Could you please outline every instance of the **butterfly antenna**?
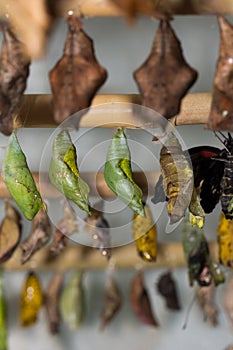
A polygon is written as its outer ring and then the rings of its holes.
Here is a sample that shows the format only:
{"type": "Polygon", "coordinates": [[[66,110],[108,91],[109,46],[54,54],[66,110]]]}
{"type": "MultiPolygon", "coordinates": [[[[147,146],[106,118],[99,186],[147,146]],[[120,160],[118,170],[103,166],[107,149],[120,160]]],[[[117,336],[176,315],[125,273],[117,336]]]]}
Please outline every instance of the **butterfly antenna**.
{"type": "Polygon", "coordinates": [[[182,327],[182,328],[184,331],[187,327],[189,317],[190,313],[195,301],[196,297],[196,292],[194,292],[194,295],[193,295],[190,303],[186,312],[184,323],[182,327]]]}
{"type": "Polygon", "coordinates": [[[215,137],[219,140],[227,151],[228,152],[230,153],[230,151],[228,147],[226,146],[226,142],[228,142],[228,138],[221,132],[219,130],[218,134],[217,132],[214,132],[215,137]],[[223,138],[223,140],[221,137],[220,139],[219,133],[223,138]]]}

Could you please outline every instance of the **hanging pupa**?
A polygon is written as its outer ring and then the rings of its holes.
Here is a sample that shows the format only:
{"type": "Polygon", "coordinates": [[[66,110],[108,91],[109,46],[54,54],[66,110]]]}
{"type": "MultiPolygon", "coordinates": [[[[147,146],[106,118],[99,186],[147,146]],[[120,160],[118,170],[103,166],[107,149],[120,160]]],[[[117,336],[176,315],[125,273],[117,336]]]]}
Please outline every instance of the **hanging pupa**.
{"type": "Polygon", "coordinates": [[[233,291],[233,273],[231,273],[228,280],[227,284],[224,290],[223,299],[223,305],[227,316],[232,326],[233,326],[233,297],[232,299],[233,291]]]}
{"type": "Polygon", "coordinates": [[[59,332],[60,320],[61,320],[59,308],[59,300],[61,292],[63,280],[63,277],[61,273],[57,272],[51,279],[45,292],[44,301],[47,314],[47,316],[49,324],[49,329],[51,333],[52,334],[56,334],[59,332]]]}
{"type": "Polygon", "coordinates": [[[168,20],[161,20],[153,44],[150,55],[146,60],[134,73],[134,79],[136,80],[142,99],[142,105],[153,109],[164,117],[168,119],[178,114],[180,110],[181,101],[189,89],[194,83],[198,76],[197,71],[190,67],[185,60],[182,51],[181,45],[179,40],[176,36],[168,20]]]}
{"type": "Polygon", "coordinates": [[[157,232],[155,224],[149,207],[146,204],[144,207],[145,213],[145,217],[143,217],[138,214],[134,214],[132,222],[132,234],[134,238],[138,253],[141,258],[147,262],[151,262],[156,261],[157,251],[157,232]]]}
{"type": "Polygon", "coordinates": [[[30,62],[29,58],[25,53],[25,48],[22,42],[20,42],[10,27],[8,23],[3,23],[3,36],[2,49],[0,55],[0,126],[0,130],[3,134],[8,135],[12,133],[14,126],[13,119],[19,107],[26,85],[29,72],[29,68],[30,62]]]}
{"type": "Polygon", "coordinates": [[[127,205],[137,214],[144,216],[144,209],[142,201],[143,193],[139,186],[134,182],[132,173],[131,164],[131,158],[126,136],[122,128],[116,132],[116,133],[112,140],[108,150],[107,159],[104,169],[104,174],[105,180],[109,188],[127,205]]]}
{"type": "Polygon", "coordinates": [[[167,271],[160,276],[156,284],[156,288],[160,295],[164,298],[166,305],[167,308],[171,310],[175,310],[176,311],[181,309],[179,300],[178,295],[176,283],[174,278],[172,275],[171,271],[167,271]]]}
{"type": "Polygon", "coordinates": [[[84,318],[85,308],[85,303],[83,283],[83,271],[77,271],[71,276],[63,290],[61,294],[59,305],[60,312],[63,320],[68,326],[72,330],[80,328],[84,318]]]}
{"type": "Polygon", "coordinates": [[[212,281],[212,277],[210,269],[210,263],[209,250],[208,246],[203,230],[198,228],[197,226],[193,227],[189,223],[186,217],[183,224],[182,241],[184,253],[188,265],[189,275],[189,281],[191,286],[192,286],[195,279],[200,286],[206,286],[210,285],[212,281]]]}
{"type": "Polygon", "coordinates": [[[56,188],[58,190],[65,195],[65,197],[71,200],[79,206],[79,208],[85,211],[90,215],[91,211],[88,200],[89,188],[86,182],[83,181],[80,176],[76,158],[77,158],[76,151],[75,147],[67,130],[62,130],[56,137],[53,144],[52,154],[52,158],[50,163],[49,172],[49,177],[51,182],[56,188]]]}
{"type": "MultiPolygon", "coordinates": [[[[68,24],[68,32],[63,52],[63,55],[49,74],[50,82],[53,95],[54,111],[54,118],[57,123],[60,123],[76,112],[84,110],[90,106],[94,96],[98,90],[105,81],[107,77],[107,71],[98,62],[95,56],[93,42],[89,36],[82,30],[82,23],[78,18],[73,15],[69,15],[67,20],[68,24]]],[[[75,123],[75,127],[78,128],[80,118],[76,118],[75,123]]]]}
{"type": "Polygon", "coordinates": [[[193,191],[193,174],[191,165],[189,161],[188,154],[183,151],[179,141],[173,133],[170,133],[167,137],[160,152],[160,158],[161,176],[156,184],[154,196],[151,201],[155,204],[161,201],[168,200],[167,209],[171,224],[178,222],[185,214],[191,200],[193,191]]]}
{"type": "Polygon", "coordinates": [[[85,224],[84,230],[89,233],[91,233],[95,243],[92,245],[95,247],[99,250],[101,254],[109,260],[111,257],[111,242],[110,229],[109,225],[107,221],[104,217],[103,208],[103,202],[101,201],[95,204],[95,208],[92,209],[92,214],[89,216],[85,218],[86,226],[85,224]]]}
{"type": "Polygon", "coordinates": [[[27,220],[32,220],[39,210],[41,208],[45,210],[46,209],[45,205],[42,200],[41,196],[37,188],[34,180],[28,166],[25,155],[22,150],[18,141],[16,134],[13,132],[10,139],[10,143],[8,147],[2,170],[3,177],[6,185],[11,195],[27,220]]]}
{"type": "Polygon", "coordinates": [[[20,324],[24,327],[33,326],[36,321],[40,310],[43,304],[44,298],[43,299],[43,294],[40,282],[38,276],[33,272],[29,272],[24,283],[21,294],[20,301],[20,324]]]}
{"type": "Polygon", "coordinates": [[[217,63],[213,87],[212,100],[210,112],[208,122],[208,127],[213,130],[229,131],[233,131],[233,88],[232,84],[233,66],[233,27],[223,16],[218,16],[218,20],[220,29],[220,38],[219,57],[217,63]]]}
{"type": "Polygon", "coordinates": [[[204,226],[205,218],[205,213],[200,203],[199,197],[198,196],[197,191],[194,187],[191,199],[189,206],[189,220],[192,226],[196,225],[200,228],[202,228],[204,226]]]}
{"type": "Polygon", "coordinates": [[[218,317],[219,311],[215,304],[214,299],[216,288],[214,283],[212,280],[212,283],[208,286],[198,286],[196,292],[198,302],[203,312],[204,318],[206,320],[213,326],[217,326],[218,322],[218,317]]]}
{"type": "Polygon", "coordinates": [[[224,266],[233,268],[233,220],[226,219],[224,214],[222,213],[221,213],[218,226],[217,232],[217,236],[219,251],[219,260],[224,266]]]}
{"type": "Polygon", "coordinates": [[[7,323],[6,319],[7,315],[6,316],[7,311],[7,307],[6,302],[4,295],[3,277],[3,273],[4,272],[0,271],[0,350],[6,350],[8,349],[7,342],[7,323]]]}
{"type": "Polygon", "coordinates": [[[106,328],[113,318],[114,318],[121,308],[122,304],[122,295],[119,288],[113,275],[113,269],[108,270],[108,274],[105,286],[105,298],[103,307],[101,315],[101,322],[100,329],[103,330],[106,328]]]}
{"type": "Polygon", "coordinates": [[[21,219],[20,215],[17,210],[13,207],[9,201],[8,200],[5,204],[5,216],[2,221],[1,223],[0,230],[0,264],[5,262],[9,259],[11,258],[11,257],[18,245],[21,237],[21,219]]]}
{"type": "Polygon", "coordinates": [[[53,241],[50,247],[50,251],[53,255],[57,255],[65,249],[67,245],[69,236],[76,232],[78,232],[78,226],[77,217],[75,212],[71,206],[67,202],[64,207],[64,213],[63,217],[58,223],[55,228],[54,237],[53,236],[53,241]]]}
{"type": "Polygon", "coordinates": [[[157,327],[159,326],[158,322],[154,314],[147,290],[146,290],[143,279],[143,275],[141,271],[139,271],[135,276],[132,281],[131,283],[130,294],[130,300],[131,306],[136,316],[139,320],[141,322],[146,325],[149,325],[157,327]]]}
{"type": "Polygon", "coordinates": [[[28,238],[22,243],[20,247],[22,251],[21,262],[23,264],[27,262],[35,253],[47,244],[50,239],[51,235],[51,226],[49,218],[47,214],[47,212],[42,209],[40,209],[34,218],[32,224],[30,232],[28,238]]]}

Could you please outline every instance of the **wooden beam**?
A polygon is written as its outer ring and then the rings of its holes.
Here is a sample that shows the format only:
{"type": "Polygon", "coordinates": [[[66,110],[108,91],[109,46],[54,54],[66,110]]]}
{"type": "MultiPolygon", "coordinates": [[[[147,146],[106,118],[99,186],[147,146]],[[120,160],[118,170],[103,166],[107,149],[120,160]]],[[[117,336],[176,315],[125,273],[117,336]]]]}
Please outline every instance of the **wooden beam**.
{"type": "MultiPolygon", "coordinates": [[[[59,270],[63,271],[67,270],[80,268],[87,269],[103,269],[108,266],[108,262],[100,253],[100,252],[93,248],[88,248],[77,244],[68,246],[61,254],[54,258],[49,257],[49,247],[46,247],[37,252],[30,261],[23,265],[20,264],[21,254],[21,250],[18,248],[14,253],[10,260],[1,265],[4,269],[19,270],[37,269],[40,270],[59,270]]],[[[123,268],[127,269],[134,268],[138,266],[147,267],[161,267],[174,268],[187,266],[184,256],[182,244],[179,242],[170,242],[168,243],[160,243],[158,246],[158,250],[157,261],[154,263],[145,263],[138,255],[134,243],[117,248],[113,248],[112,255],[115,259],[117,268],[123,268]]],[[[218,246],[216,242],[210,242],[209,244],[211,256],[214,261],[218,261],[218,246]]]]}
{"type": "MultiPolygon", "coordinates": [[[[210,0],[161,0],[163,1],[154,0],[157,10],[162,13],[166,12],[175,15],[188,15],[211,14],[229,14],[233,13],[233,5],[231,0],[210,0]]],[[[109,0],[48,0],[49,6],[54,14],[59,17],[66,17],[69,10],[73,10],[78,14],[88,17],[99,16],[103,17],[110,16],[122,16],[123,14],[119,7],[115,5],[109,0]]]]}
{"type": "MultiPolygon", "coordinates": [[[[133,114],[133,106],[141,103],[140,96],[135,94],[126,94],[112,95],[97,95],[93,101],[92,106],[98,106],[98,109],[91,108],[89,112],[84,115],[81,120],[80,127],[90,128],[97,127],[101,127],[110,128],[119,126],[131,128],[139,127],[143,127],[144,123],[147,124],[147,121],[142,118],[136,118],[133,114]],[[119,104],[119,113],[112,113],[113,109],[110,105],[119,104]],[[123,105],[126,103],[131,105],[123,105]]],[[[14,124],[15,128],[20,128],[24,127],[37,128],[55,127],[58,125],[53,121],[52,100],[52,95],[48,94],[37,95],[25,95],[15,120],[14,124]]],[[[210,93],[194,93],[186,95],[182,102],[180,114],[173,119],[174,125],[197,124],[203,124],[207,123],[209,114],[212,97],[210,93]]],[[[153,123],[152,121],[151,127],[153,127],[153,123]]]]}
{"type": "MultiPolygon", "coordinates": [[[[94,172],[85,172],[80,175],[89,184],[90,190],[90,195],[93,196],[99,195],[104,198],[110,198],[115,196],[111,190],[110,190],[105,181],[103,172],[96,173],[94,172]]],[[[144,195],[153,194],[155,184],[157,181],[160,172],[151,171],[146,173],[140,172],[134,172],[133,176],[135,181],[140,187],[143,191],[144,195]]],[[[61,193],[56,190],[50,182],[47,173],[33,173],[33,177],[43,197],[50,198],[57,198],[62,196],[61,193]]],[[[3,179],[0,174],[0,198],[11,198],[9,191],[7,189],[3,179]]]]}

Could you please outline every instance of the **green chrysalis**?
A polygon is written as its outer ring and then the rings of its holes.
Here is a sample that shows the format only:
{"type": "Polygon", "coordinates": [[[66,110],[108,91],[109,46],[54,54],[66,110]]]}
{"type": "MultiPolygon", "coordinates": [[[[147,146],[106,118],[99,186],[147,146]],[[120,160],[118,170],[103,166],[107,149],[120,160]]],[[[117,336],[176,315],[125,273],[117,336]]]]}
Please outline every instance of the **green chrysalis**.
{"type": "Polygon", "coordinates": [[[27,220],[32,220],[41,207],[45,209],[45,205],[42,200],[41,196],[37,189],[35,182],[29,169],[27,163],[25,155],[22,150],[19,144],[16,134],[12,133],[9,146],[7,152],[4,162],[3,167],[3,177],[6,185],[11,195],[27,220]]]}
{"type": "Polygon", "coordinates": [[[80,177],[76,159],[77,158],[76,151],[75,147],[72,142],[69,134],[67,130],[62,130],[57,136],[54,141],[53,146],[51,164],[50,162],[49,176],[51,183],[61,192],[69,199],[76,203],[80,208],[90,214],[91,210],[88,201],[89,187],[80,177]]]}
{"type": "Polygon", "coordinates": [[[77,271],[72,275],[67,284],[62,292],[60,299],[60,311],[62,318],[71,329],[78,329],[81,325],[84,317],[85,307],[84,293],[82,281],[83,273],[82,271],[77,271]]]}
{"type": "Polygon", "coordinates": [[[7,350],[7,334],[6,315],[6,303],[3,292],[3,280],[2,271],[0,271],[0,350],[7,350]]]}
{"type": "Polygon", "coordinates": [[[119,129],[113,138],[108,151],[107,160],[105,164],[104,173],[105,180],[109,188],[125,203],[137,214],[145,217],[144,208],[142,202],[143,195],[142,191],[139,187],[134,181],[132,175],[130,151],[128,146],[126,137],[124,133],[123,129],[119,129]]]}

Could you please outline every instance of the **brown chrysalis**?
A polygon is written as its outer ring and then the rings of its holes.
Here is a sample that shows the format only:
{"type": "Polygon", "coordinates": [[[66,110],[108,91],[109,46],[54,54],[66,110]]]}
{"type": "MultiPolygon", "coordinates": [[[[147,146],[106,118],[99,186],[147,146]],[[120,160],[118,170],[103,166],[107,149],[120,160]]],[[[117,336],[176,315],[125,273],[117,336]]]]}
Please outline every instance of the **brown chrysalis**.
{"type": "Polygon", "coordinates": [[[64,207],[64,215],[63,217],[56,226],[52,244],[50,247],[50,251],[52,255],[57,255],[66,248],[68,240],[68,236],[78,231],[78,227],[77,218],[75,213],[72,207],[67,202],[65,206],[64,207]]]}
{"type": "Polygon", "coordinates": [[[152,48],[148,58],[146,60],[133,74],[138,86],[142,99],[142,105],[153,109],[168,119],[178,114],[180,110],[181,101],[187,92],[189,88],[193,85],[196,80],[198,75],[197,71],[190,67],[185,60],[182,51],[181,45],[168,20],[161,20],[156,34],[154,40],[152,48]]]}
{"type": "Polygon", "coordinates": [[[143,275],[141,271],[139,271],[135,276],[132,281],[131,283],[130,296],[130,300],[132,308],[135,314],[139,320],[140,321],[144,324],[154,326],[156,327],[160,325],[159,324],[153,312],[152,307],[147,290],[146,290],[143,279],[143,275]]]}
{"type": "Polygon", "coordinates": [[[0,263],[2,263],[8,260],[12,255],[19,243],[21,236],[21,226],[20,219],[21,221],[20,215],[16,209],[11,205],[9,201],[7,201],[5,205],[5,216],[3,220],[2,221],[0,228],[0,263]]]}
{"type": "Polygon", "coordinates": [[[210,285],[206,286],[198,286],[196,291],[197,299],[203,312],[204,318],[206,320],[213,326],[216,326],[218,323],[218,313],[219,313],[218,309],[215,304],[214,299],[216,288],[214,283],[213,281],[210,285]]]}
{"type": "Polygon", "coordinates": [[[101,321],[100,330],[104,330],[118,312],[120,310],[122,303],[122,296],[120,291],[115,280],[115,279],[111,273],[108,277],[106,282],[105,289],[105,298],[103,307],[101,315],[101,321]]]}
{"type": "Polygon", "coordinates": [[[0,56],[0,131],[5,135],[10,135],[13,130],[13,118],[18,108],[25,89],[29,72],[29,68],[30,62],[29,58],[25,53],[25,47],[18,39],[8,24],[3,24],[3,39],[2,48],[0,56]]]}
{"type": "Polygon", "coordinates": [[[30,232],[28,238],[22,243],[21,248],[22,252],[21,263],[23,264],[27,262],[32,256],[33,254],[39,250],[48,243],[49,240],[51,236],[51,226],[49,218],[46,211],[44,209],[40,209],[34,218],[32,224],[30,232]]]}
{"type": "Polygon", "coordinates": [[[59,331],[59,327],[61,318],[59,308],[59,299],[62,287],[63,279],[61,272],[57,272],[52,278],[50,281],[48,286],[45,292],[45,305],[48,319],[49,323],[49,327],[51,334],[57,334],[59,331]]]}
{"type": "MultiPolygon", "coordinates": [[[[68,33],[66,39],[62,57],[59,60],[49,74],[50,82],[53,95],[54,111],[54,118],[57,123],[61,123],[62,122],[73,114],[89,107],[93,98],[97,91],[105,81],[107,77],[107,71],[98,62],[95,56],[93,41],[83,30],[81,21],[77,17],[70,15],[67,20],[68,24],[68,33]]],[[[78,128],[79,124],[79,120],[76,120],[75,128],[78,128]]]]}
{"type": "Polygon", "coordinates": [[[220,30],[220,37],[219,58],[218,58],[214,80],[211,108],[208,123],[208,127],[213,130],[229,131],[233,131],[233,86],[232,82],[233,70],[233,26],[223,17],[219,16],[218,18],[220,30]]]}

